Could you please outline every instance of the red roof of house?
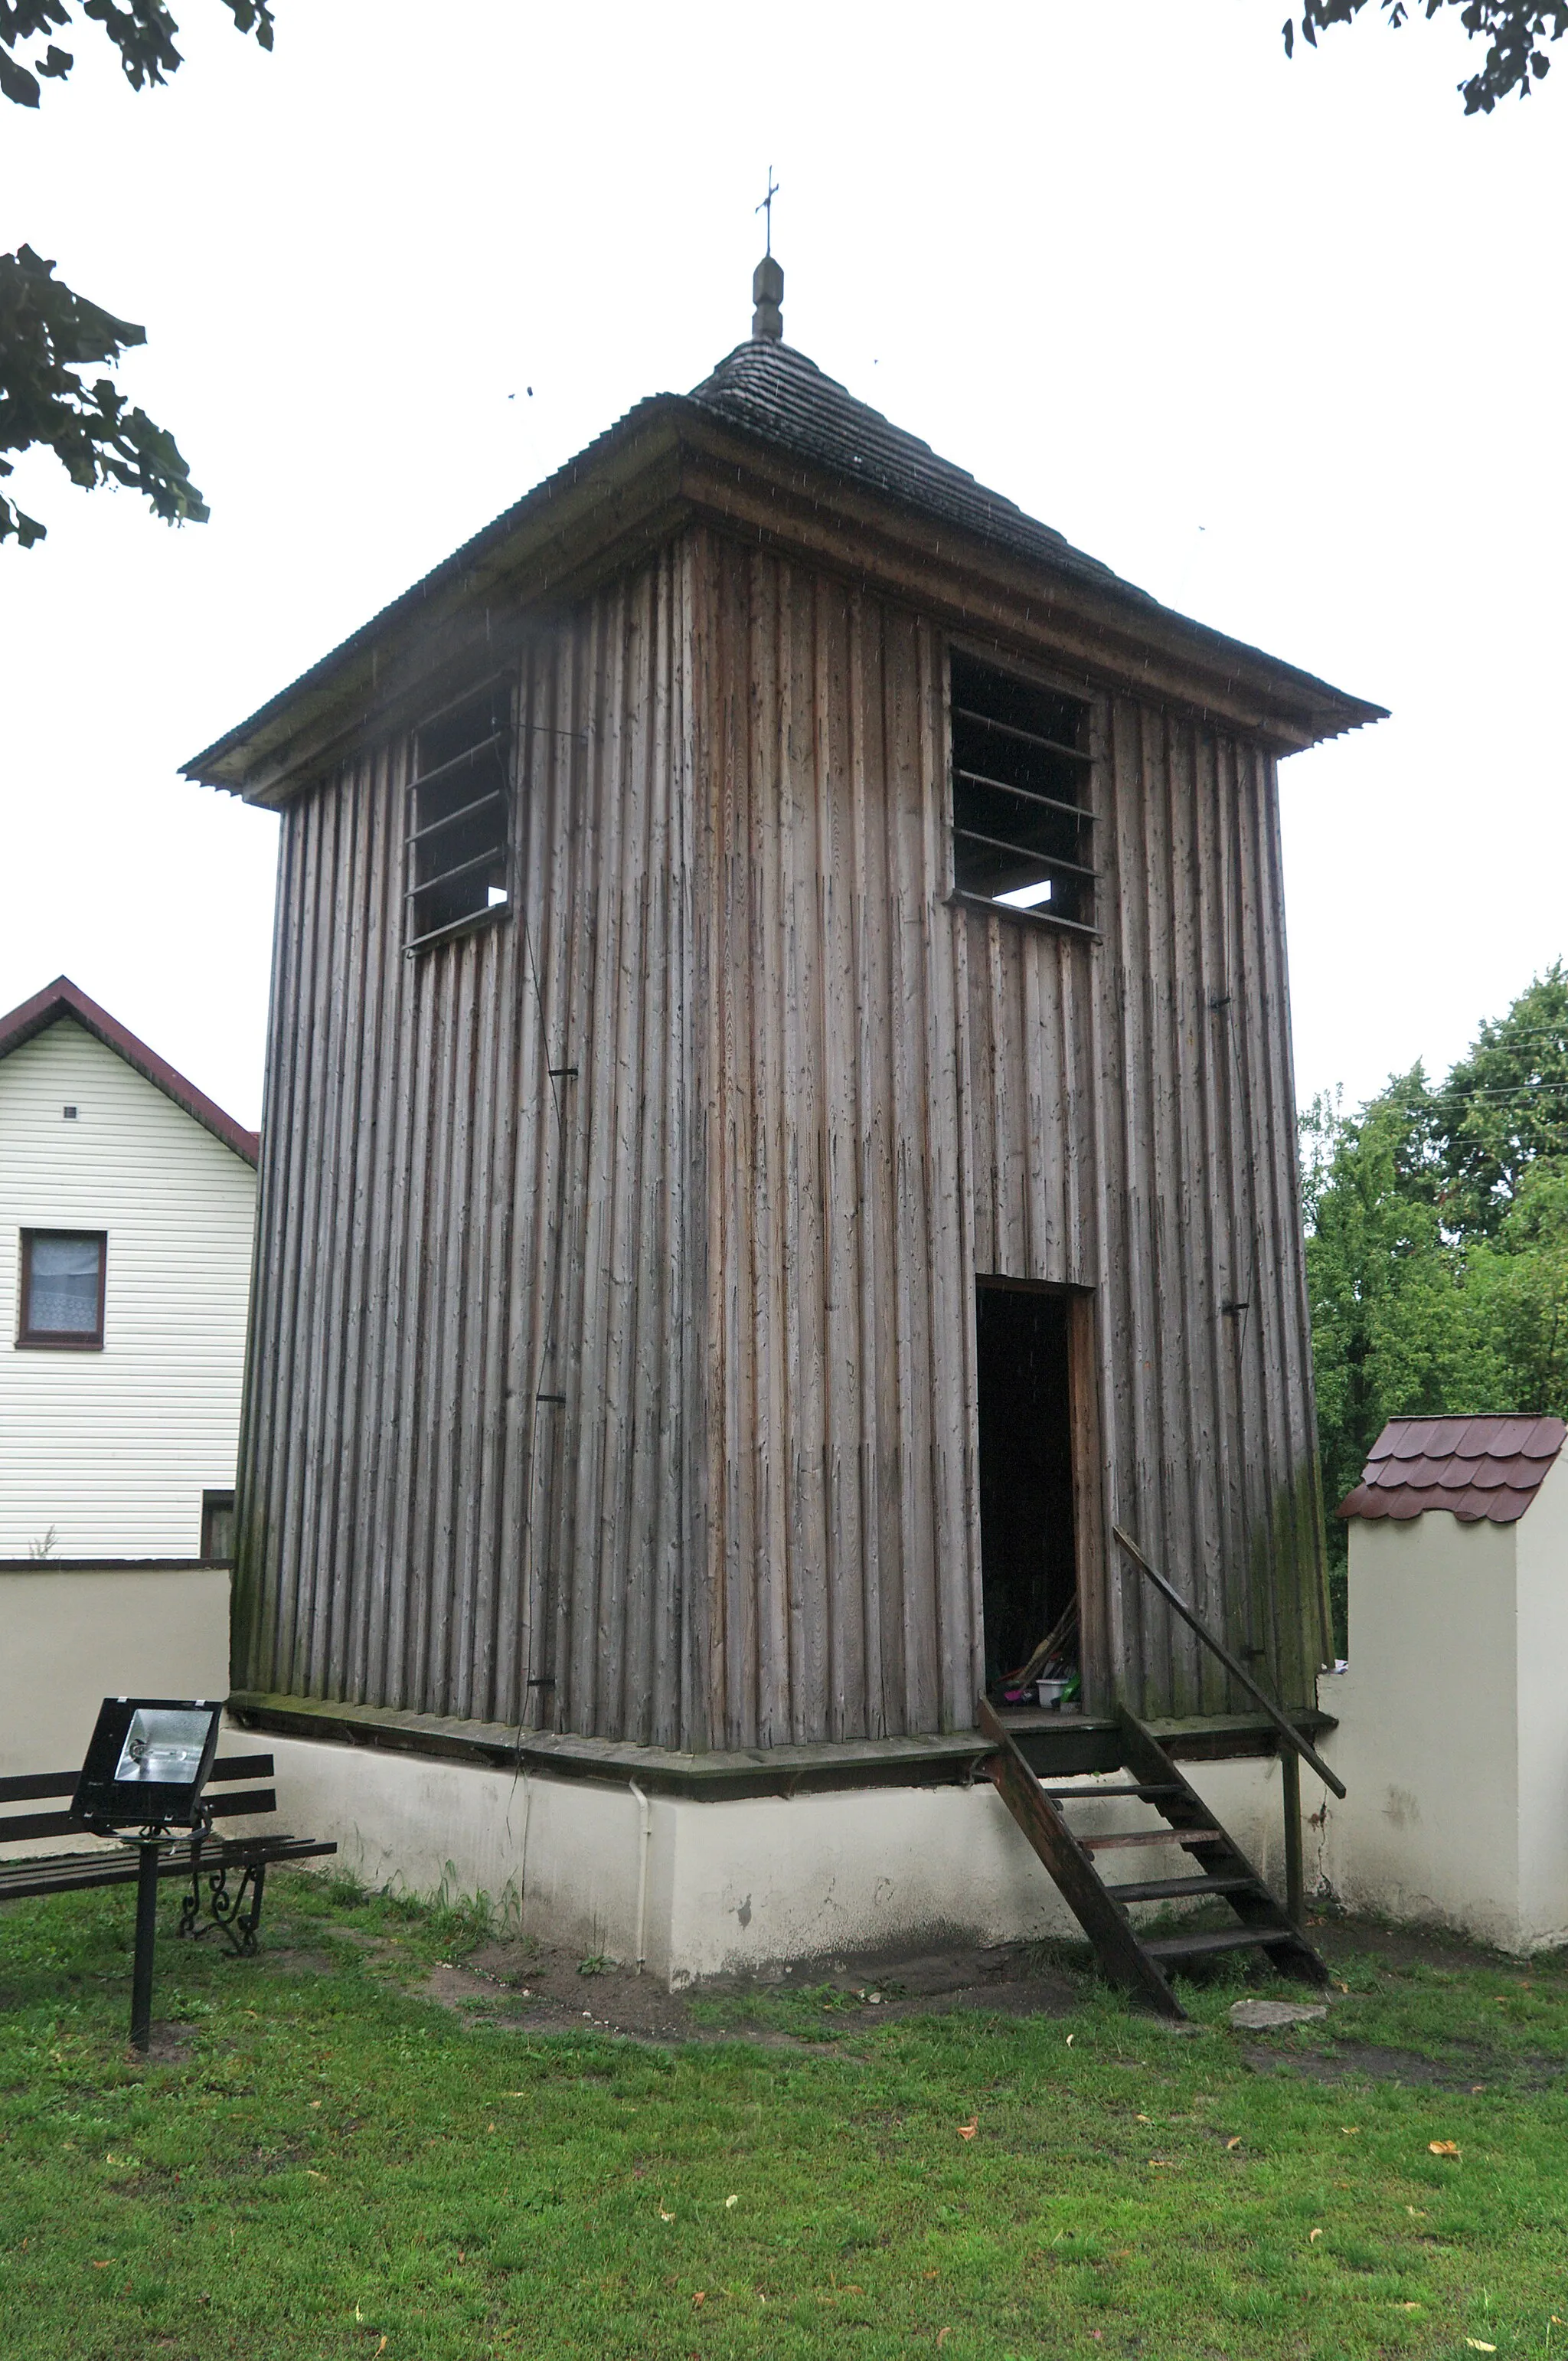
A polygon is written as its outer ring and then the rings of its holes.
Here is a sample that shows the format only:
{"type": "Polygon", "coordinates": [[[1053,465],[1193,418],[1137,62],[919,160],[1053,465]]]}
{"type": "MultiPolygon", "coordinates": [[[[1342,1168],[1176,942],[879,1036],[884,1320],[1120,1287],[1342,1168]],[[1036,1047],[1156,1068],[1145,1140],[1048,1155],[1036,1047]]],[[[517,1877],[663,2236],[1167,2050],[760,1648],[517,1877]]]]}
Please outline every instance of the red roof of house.
{"type": "Polygon", "coordinates": [[[254,1168],[258,1162],[259,1135],[249,1132],[63,975],[0,1019],[0,1060],[60,1019],[72,1019],[115,1052],[254,1168]]]}
{"type": "Polygon", "coordinates": [[[1522,1516],[1568,1436],[1568,1427],[1557,1417],[1508,1414],[1481,1414],[1465,1417],[1405,1417],[1389,1420],[1373,1448],[1360,1482],[1336,1511],[1341,1518],[1409,1520],[1431,1510],[1446,1510],[1464,1521],[1513,1522],[1522,1516]]]}

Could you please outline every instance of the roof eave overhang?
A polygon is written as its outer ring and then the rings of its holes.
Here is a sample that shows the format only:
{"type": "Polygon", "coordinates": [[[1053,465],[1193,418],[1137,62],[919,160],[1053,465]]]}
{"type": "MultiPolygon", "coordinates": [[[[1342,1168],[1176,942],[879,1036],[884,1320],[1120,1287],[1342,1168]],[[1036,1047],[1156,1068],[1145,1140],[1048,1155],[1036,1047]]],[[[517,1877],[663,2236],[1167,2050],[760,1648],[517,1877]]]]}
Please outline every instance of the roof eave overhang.
{"type": "Polygon", "coordinates": [[[1096,580],[1067,553],[1061,565],[1012,550],[864,486],[787,458],[776,446],[704,419],[689,445],[681,490],[693,511],[765,545],[809,555],[834,570],[907,598],[963,632],[997,632],[1019,647],[1048,647],[1058,660],[1079,658],[1092,676],[1145,697],[1167,697],[1212,720],[1258,735],[1281,752],[1295,752],[1387,717],[1387,710],[1163,607],[1129,585],[1096,580]]]}
{"type": "Polygon", "coordinates": [[[1082,666],[1087,677],[1175,702],[1213,722],[1258,736],[1278,753],[1293,752],[1384,717],[1384,710],[1158,605],[1127,586],[1096,580],[1073,567],[1014,551],[805,460],[679,396],[647,401],[250,718],[183,766],[186,777],[276,808],[365,740],[411,719],[443,687],[487,659],[504,663],[543,610],[581,596],[694,521],[706,522],[910,602],[958,631],[1082,666]]]}
{"type": "Polygon", "coordinates": [[[524,610],[576,594],[629,562],[678,528],[679,446],[669,400],[643,404],[578,459],[541,485],[248,719],[181,767],[183,776],[264,806],[280,807],[370,730],[388,727],[405,700],[491,650],[502,661],[524,610]]]}

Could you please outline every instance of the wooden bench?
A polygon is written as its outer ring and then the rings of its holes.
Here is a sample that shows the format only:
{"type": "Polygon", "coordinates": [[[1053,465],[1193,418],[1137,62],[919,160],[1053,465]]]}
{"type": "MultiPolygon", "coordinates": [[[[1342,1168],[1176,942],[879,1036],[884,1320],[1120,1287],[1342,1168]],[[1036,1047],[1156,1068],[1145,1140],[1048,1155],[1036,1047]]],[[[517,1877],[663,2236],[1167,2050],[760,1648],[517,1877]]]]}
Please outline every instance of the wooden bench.
{"type": "MultiPolygon", "coordinates": [[[[188,1881],[177,1933],[195,1938],[217,1929],[236,1953],[249,1956],[256,1951],[267,1871],[273,1864],[335,1854],[336,1843],[283,1835],[250,1834],[229,1839],[200,1834],[176,1839],[160,1850],[158,1876],[188,1881]],[[238,1871],[238,1883],[230,1892],[229,1872],[238,1871]]],[[[139,1847],[129,1843],[91,1850],[0,1860],[0,1901],[137,1883],[140,1872],[139,1847]]],[[[0,1845],[86,1832],[68,1809],[7,1811],[5,1807],[73,1797],[80,1774],[75,1771],[0,1778],[0,1845]]],[[[270,1784],[245,1785],[246,1781],[271,1782],[275,1762],[270,1754],[218,1757],[212,1768],[203,1797],[214,1819],[266,1815],[277,1811],[277,1794],[270,1784]]]]}

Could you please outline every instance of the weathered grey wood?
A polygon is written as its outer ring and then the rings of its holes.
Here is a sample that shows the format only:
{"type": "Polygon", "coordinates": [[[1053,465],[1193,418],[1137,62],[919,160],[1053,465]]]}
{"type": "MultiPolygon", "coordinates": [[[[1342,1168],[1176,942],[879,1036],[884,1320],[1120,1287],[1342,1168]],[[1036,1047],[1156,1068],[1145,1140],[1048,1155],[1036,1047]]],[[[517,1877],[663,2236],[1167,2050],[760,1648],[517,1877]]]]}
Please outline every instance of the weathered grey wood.
{"type": "MultiPolygon", "coordinates": [[[[1193,986],[1199,1034],[1194,1082],[1195,1115],[1205,1184],[1199,1192],[1204,1263],[1209,1278],[1205,1361],[1206,1440],[1214,1466],[1215,1556],[1193,1594],[1208,1627],[1241,1635],[1226,1588],[1226,1570],[1237,1565],[1247,1545],[1242,1466],[1226,1442],[1237,1427],[1234,1302],[1247,1292],[1248,1259],[1238,1259],[1238,1243],[1226,1215],[1224,1187],[1212,1180],[1228,1150],[1231,965],[1224,929],[1225,897],[1223,850],[1223,800],[1218,744],[1212,730],[1197,734],[1192,775],[1196,852],[1197,944],[1193,986]]],[[[1223,1667],[1201,1649],[1201,1696],[1205,1708],[1223,1709],[1229,1693],[1223,1667]]]]}
{"type": "Polygon", "coordinates": [[[1107,1884],[1105,1891],[1112,1900],[1123,1905],[1155,1900],[1199,1900],[1251,1890],[1257,1883],[1255,1876],[1249,1872],[1223,1871],[1211,1875],[1176,1876],[1107,1884]]]}
{"type": "Polygon", "coordinates": [[[1097,1803],[1108,1797],[1134,1797],[1148,1800],[1174,1791],[1168,1785],[1159,1783],[1107,1783],[1097,1781],[1091,1789],[1080,1784],[1057,1787],[1042,1783],[1042,1791],[1050,1800],[1091,1801],[1097,1803]]]}
{"type": "Polygon", "coordinates": [[[1047,1798],[1041,1784],[988,1701],[982,1698],[979,1709],[980,1730],[997,1748],[987,1768],[1000,1794],[1086,1932],[1105,1971],[1124,1989],[1140,1998],[1167,2018],[1180,2020],[1186,2015],[1161,1972],[1153,1965],[1124,1916],[1111,1901],[1057,1806],[1047,1798]]]}
{"type": "Polygon", "coordinates": [[[678,1387],[674,1405],[680,1428],[670,1443],[670,1457],[679,1467],[678,1594],[671,1619],[677,1658],[671,1703],[671,1742],[682,1733],[694,1749],[710,1745],[708,1664],[712,1636],[712,1586],[709,1577],[710,1468],[696,1443],[708,1422],[710,1234],[707,1221],[691,1219],[683,1207],[711,1209],[706,1187],[710,1108],[704,1038],[694,1012],[710,1005],[710,939],[705,921],[712,899],[711,840],[705,820],[704,769],[696,742],[701,633],[707,617],[689,534],[678,547],[674,668],[679,693],[671,723],[675,765],[672,789],[676,804],[674,904],[679,915],[679,947],[687,998],[680,1041],[679,1078],[669,1148],[672,1193],[670,1249],[679,1257],[674,1299],[680,1331],[678,1387]]]}
{"type": "Polygon", "coordinates": [[[946,640],[934,620],[834,573],[697,525],[581,599],[507,624],[518,708],[513,907],[508,919],[407,961],[400,946],[404,739],[397,734],[302,790],[285,812],[236,1613],[236,1675],[246,1686],[671,1745],[816,1743],[964,1726],[983,1662],[978,1526],[974,1280],[992,1275],[1071,1289],[1081,1625],[1089,1696],[1154,1710],[1234,1706],[1234,1685],[1106,1551],[1111,1521],[1132,1521],[1234,1652],[1266,1645],[1289,1708],[1307,1705],[1322,1630],[1300,1256],[1295,1236],[1274,784],[1267,753],[1053,659],[1049,620],[1005,652],[1091,700],[1089,792],[1103,851],[1098,943],[949,902],[946,640]]]}
{"type": "MultiPolygon", "coordinates": [[[[1219,1845],[1206,1846],[1197,1859],[1216,1893],[1223,1880],[1223,1897],[1249,1933],[1267,1937],[1269,1963],[1278,1971],[1323,1986],[1329,1980],[1327,1969],[1305,1937],[1299,1921],[1284,1910],[1227,1833],[1219,1845]]],[[[1123,1758],[1128,1768],[1141,1778],[1165,1780],[1177,1790],[1159,1798],[1157,1809],[1176,1828],[1205,1823],[1212,1817],[1206,1805],[1146,1726],[1124,1708],[1118,1709],[1123,1758]]]]}
{"type": "MultiPolygon", "coordinates": [[[[855,645],[850,605],[818,583],[814,601],[817,676],[813,717],[816,753],[817,835],[815,848],[818,919],[823,941],[821,1039],[824,1127],[822,1185],[827,1205],[854,1199],[858,1186],[855,1155],[856,1007],[851,879],[855,873],[857,829],[863,818],[862,751],[849,693],[855,645]],[[839,796],[830,791],[835,776],[844,782],[839,796]]],[[[823,1424],[827,1459],[823,1505],[829,1555],[824,1608],[831,1736],[842,1741],[855,1726],[885,1728],[869,1668],[866,1547],[858,1444],[862,1419],[859,1267],[851,1232],[829,1215],[824,1222],[823,1424]]]]}
{"type": "MultiPolygon", "coordinates": [[[[1307,1762],[1335,1795],[1343,1799],[1347,1792],[1334,1773],[1223,1646],[1215,1634],[1207,1634],[1205,1642],[1226,1666],[1233,1678],[1249,1694],[1256,1706],[1266,1715],[1291,1752],[1307,1762]]],[[[1114,1537],[1161,1594],[1175,1613],[1197,1631],[1200,1621],[1162,1574],[1154,1567],[1127,1534],[1117,1526],[1114,1537]]]]}
{"type": "Polygon", "coordinates": [[[847,713],[849,811],[839,835],[847,853],[847,893],[840,901],[839,924],[848,942],[855,1014],[849,1035],[854,1071],[844,1091],[842,1148],[832,1159],[835,1178],[847,1173],[859,1217],[854,1228],[836,1222],[853,1304],[853,1324],[846,1328],[846,1345],[854,1371],[861,1420],[846,1428],[846,1447],[855,1449],[862,1568],[861,1590],[867,1736],[884,1737],[903,1726],[902,1692],[891,1650],[896,1557],[884,1508],[881,1364],[876,1337],[877,1264],[872,1246],[879,1208],[879,1111],[870,1087],[875,1006],[870,988],[873,930],[867,925],[869,887],[879,819],[880,698],[873,708],[868,681],[867,636],[876,632],[880,610],[856,591],[848,599],[847,713]]]}
{"type": "MultiPolygon", "coordinates": [[[[378,1183],[385,1142],[390,1136],[399,1075],[396,983],[402,964],[389,958],[389,936],[399,925],[399,877],[389,855],[389,834],[401,818],[402,800],[394,785],[387,753],[369,767],[364,789],[371,842],[365,937],[366,1082],[356,1127],[355,1211],[350,1249],[356,1273],[348,1315],[355,1337],[381,1333],[396,1285],[392,1235],[393,1190],[378,1183]]],[[[380,1399],[384,1370],[378,1356],[355,1352],[352,1369],[352,1421],[340,1468],[340,1534],[345,1539],[374,1530],[384,1483],[379,1466],[383,1446],[380,1399]]],[[[377,1645],[383,1587],[371,1582],[363,1553],[350,1543],[339,1551],[344,1604],[338,1642],[345,1692],[363,1699],[380,1675],[377,1645]]]]}
{"type": "Polygon", "coordinates": [[[1076,1839],[1085,1850],[1137,1849],[1146,1845],[1157,1845],[1162,1842],[1176,1843],[1197,1850],[1211,1845],[1223,1844],[1228,1841],[1222,1830],[1212,1827],[1168,1827],[1112,1834],[1085,1836],[1076,1839]]]}
{"type": "Polygon", "coordinates": [[[1187,1959],[1211,1956],[1242,1949],[1260,1949],[1271,1953],[1291,1948],[1294,1938],[1289,1928],[1250,1926],[1238,1927],[1145,1940],[1144,1949],[1157,1960],[1179,1961],[1187,1959]]]}

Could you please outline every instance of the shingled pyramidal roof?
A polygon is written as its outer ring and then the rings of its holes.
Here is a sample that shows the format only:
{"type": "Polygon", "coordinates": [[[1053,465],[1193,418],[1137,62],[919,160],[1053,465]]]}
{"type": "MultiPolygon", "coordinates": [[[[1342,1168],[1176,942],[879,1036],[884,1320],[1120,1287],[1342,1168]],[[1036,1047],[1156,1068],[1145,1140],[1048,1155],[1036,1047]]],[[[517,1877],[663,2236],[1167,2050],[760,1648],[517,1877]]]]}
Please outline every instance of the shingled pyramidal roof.
{"type": "Polygon", "coordinates": [[[784,344],[755,337],[730,353],[688,397],[693,402],[820,467],[867,482],[899,502],[1100,586],[1157,607],[1157,602],[1009,500],[855,397],[802,353],[784,344]]]}
{"type": "Polygon", "coordinates": [[[1405,1417],[1389,1420],[1374,1445],[1360,1483],[1336,1511],[1341,1518],[1408,1521],[1433,1510],[1448,1510],[1462,1521],[1513,1522],[1524,1514],[1568,1437],[1568,1425],[1554,1416],[1482,1414],[1461,1418],[1405,1417]]]}
{"type": "Polygon", "coordinates": [[[269,800],[256,782],[277,762],[282,780],[299,757],[302,728],[336,714],[356,728],[375,705],[384,659],[390,660],[400,632],[409,643],[457,602],[517,595],[518,569],[554,545],[576,500],[602,515],[611,547],[619,508],[616,469],[635,468],[638,452],[657,456],[661,436],[679,440],[692,426],[745,439],[778,470],[799,466],[795,489],[815,506],[833,501],[835,482],[864,486],[873,504],[896,508],[922,527],[951,530],[952,545],[937,547],[938,556],[971,564],[986,544],[1009,561],[1039,569],[1048,599],[1050,580],[1080,585],[1101,624],[1123,630],[1115,610],[1125,609],[1135,641],[1157,640],[1259,696],[1283,698],[1290,741],[1303,745],[1382,718],[1385,710],[1172,610],[855,397],[783,338],[777,302],[755,314],[752,334],[687,395],[650,395],[244,721],[181,767],[186,777],[269,800]]]}

